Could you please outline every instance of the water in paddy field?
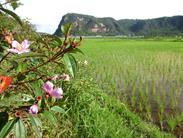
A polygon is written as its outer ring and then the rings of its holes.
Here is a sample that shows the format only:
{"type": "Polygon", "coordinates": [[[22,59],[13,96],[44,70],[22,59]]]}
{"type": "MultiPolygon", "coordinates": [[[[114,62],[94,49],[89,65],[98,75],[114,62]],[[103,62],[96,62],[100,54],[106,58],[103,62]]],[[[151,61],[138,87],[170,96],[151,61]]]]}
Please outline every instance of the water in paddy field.
{"type": "MultiPolygon", "coordinates": [[[[173,71],[167,72],[165,69],[161,68],[162,69],[162,74],[155,72],[153,75],[153,71],[157,69],[156,68],[149,70],[149,72],[144,75],[144,71],[142,71],[138,68],[144,68],[142,67],[131,67],[131,70],[125,69],[121,67],[116,68],[112,67],[108,67],[104,66],[106,67],[96,69],[95,79],[96,78],[99,85],[102,89],[111,95],[115,95],[128,105],[130,109],[140,115],[144,120],[151,121],[159,125],[161,129],[167,131],[170,129],[169,126],[168,121],[170,117],[176,118],[176,116],[180,116],[183,111],[183,80],[179,77],[172,77],[177,73],[173,71]],[[168,72],[172,74],[167,77],[167,76],[168,72]],[[163,73],[165,71],[167,74],[163,73]]],[[[181,118],[176,123],[181,125],[175,126],[174,131],[175,129],[178,136],[183,135],[183,128],[182,124],[183,118],[183,114],[181,118]]]]}
{"type": "MultiPolygon", "coordinates": [[[[168,125],[167,121],[170,116],[174,116],[175,117],[183,112],[183,84],[182,80],[169,80],[162,78],[151,80],[144,80],[140,78],[134,78],[132,79],[127,77],[123,77],[123,75],[119,75],[114,73],[112,73],[112,75],[108,73],[98,73],[96,74],[96,78],[100,87],[105,91],[110,94],[115,95],[128,105],[133,111],[138,113],[138,114],[142,115],[142,118],[146,120],[150,120],[159,125],[161,125],[163,131],[168,129],[168,125]],[[162,124],[159,123],[161,122],[162,124]]],[[[182,135],[183,131],[180,131],[178,135],[182,135]]],[[[179,129],[183,129],[182,125],[181,128],[177,128],[179,129]]],[[[183,115],[182,117],[182,122],[183,120],[183,115]]]]}
{"type": "Polygon", "coordinates": [[[183,53],[182,55],[183,47],[183,42],[155,41],[150,41],[142,40],[138,41],[134,40],[114,40],[116,41],[105,39],[106,40],[99,39],[101,40],[90,40],[89,46],[86,52],[88,51],[88,58],[91,70],[93,77],[97,80],[98,85],[107,93],[115,96],[128,106],[131,110],[140,115],[142,119],[157,124],[163,130],[167,131],[172,132],[178,136],[183,136],[183,53]]]}

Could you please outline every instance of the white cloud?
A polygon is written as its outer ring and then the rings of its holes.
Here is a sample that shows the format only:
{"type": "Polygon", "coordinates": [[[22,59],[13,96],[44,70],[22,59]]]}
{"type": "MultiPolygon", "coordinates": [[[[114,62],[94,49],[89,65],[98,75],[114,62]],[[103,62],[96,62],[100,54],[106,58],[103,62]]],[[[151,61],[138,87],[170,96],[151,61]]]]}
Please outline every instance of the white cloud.
{"type": "Polygon", "coordinates": [[[57,27],[60,21],[62,16],[67,13],[79,13],[91,15],[98,17],[112,17],[116,19],[122,19],[126,18],[135,19],[154,18],[164,16],[182,15],[183,14],[183,10],[182,6],[183,4],[183,0],[89,0],[67,0],[63,1],[59,0],[21,0],[21,1],[24,5],[17,9],[16,12],[23,18],[27,17],[30,18],[32,23],[35,24],[41,24],[44,26],[49,26],[47,27],[42,27],[42,31],[48,31],[49,29],[49,32],[53,33],[57,27]]]}

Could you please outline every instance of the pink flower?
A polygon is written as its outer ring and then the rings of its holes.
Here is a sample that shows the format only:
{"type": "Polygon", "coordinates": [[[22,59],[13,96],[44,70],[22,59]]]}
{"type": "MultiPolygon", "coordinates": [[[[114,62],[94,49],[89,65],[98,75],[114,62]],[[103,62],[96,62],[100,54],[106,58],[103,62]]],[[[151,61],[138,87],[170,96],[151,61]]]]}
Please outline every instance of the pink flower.
{"type": "Polygon", "coordinates": [[[29,113],[34,114],[34,115],[38,113],[38,108],[37,104],[34,104],[30,107],[29,112],[29,113]]]}
{"type": "Polygon", "coordinates": [[[20,54],[30,52],[29,45],[30,47],[30,42],[28,40],[24,40],[21,44],[14,40],[13,42],[12,40],[11,46],[12,44],[12,48],[7,50],[10,52],[20,54]]]}
{"type": "Polygon", "coordinates": [[[51,95],[51,94],[53,90],[53,86],[54,86],[52,82],[48,81],[47,82],[43,84],[43,90],[47,93],[51,95]]]}
{"type": "Polygon", "coordinates": [[[57,88],[53,89],[53,90],[51,94],[51,96],[58,99],[63,98],[63,90],[60,88],[57,88]]]}
{"type": "Polygon", "coordinates": [[[63,95],[63,91],[62,88],[53,88],[54,86],[52,82],[48,81],[47,82],[43,84],[43,90],[47,93],[45,94],[49,94],[49,96],[59,99],[64,97],[61,95],[63,95]]]}

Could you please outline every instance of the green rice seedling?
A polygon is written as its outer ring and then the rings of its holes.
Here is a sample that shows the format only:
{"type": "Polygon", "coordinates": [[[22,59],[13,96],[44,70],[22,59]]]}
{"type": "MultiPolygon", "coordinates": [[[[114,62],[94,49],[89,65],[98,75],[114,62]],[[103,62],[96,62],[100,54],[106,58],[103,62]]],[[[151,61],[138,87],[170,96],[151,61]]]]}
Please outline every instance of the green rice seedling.
{"type": "Polygon", "coordinates": [[[153,122],[152,115],[152,107],[150,103],[147,103],[145,107],[146,115],[146,120],[150,122],[153,122]]]}
{"type": "MultiPolygon", "coordinates": [[[[172,115],[168,117],[167,122],[169,126],[171,132],[177,133],[175,131],[176,126],[177,127],[181,127],[181,125],[183,121],[183,113],[179,113],[181,114],[178,114],[175,116],[172,115]]],[[[178,137],[181,137],[181,133],[180,136],[178,137]]]]}
{"type": "Polygon", "coordinates": [[[130,107],[131,105],[132,110],[135,110],[136,106],[137,99],[136,96],[136,89],[137,85],[136,87],[136,81],[133,81],[131,84],[131,92],[130,97],[131,101],[130,105],[131,103],[130,107]]]}
{"type": "Polygon", "coordinates": [[[158,112],[159,119],[161,130],[163,130],[163,122],[164,118],[165,106],[165,100],[166,102],[165,98],[166,98],[164,94],[165,93],[164,90],[166,84],[162,84],[161,90],[159,94],[157,94],[158,99],[157,97],[158,109],[159,109],[158,112]]]}
{"type": "Polygon", "coordinates": [[[176,95],[177,91],[173,86],[170,92],[170,108],[175,109],[176,109],[176,108],[178,104],[178,99],[176,99],[176,95]]]}
{"type": "MultiPolygon", "coordinates": [[[[167,113],[165,118],[164,114],[167,108],[174,110],[178,113],[177,107],[182,102],[179,97],[182,93],[183,75],[183,47],[182,42],[176,42],[161,40],[163,41],[157,40],[156,41],[150,40],[129,40],[106,38],[108,39],[95,39],[85,40],[85,45],[82,49],[86,54],[89,62],[93,63],[91,70],[88,70],[89,74],[95,74],[93,78],[97,78],[97,82],[100,87],[110,94],[114,91],[114,95],[118,98],[124,103],[128,104],[133,108],[139,108],[141,112],[144,112],[149,120],[154,120],[152,119],[156,117],[151,116],[152,112],[158,108],[159,116],[161,121],[165,121],[170,113],[167,113]],[[135,105],[138,103],[138,106],[135,105]]],[[[136,109],[131,109],[134,111],[136,109]]]]}
{"type": "Polygon", "coordinates": [[[162,129],[163,131],[163,114],[160,112],[158,112],[159,122],[161,131],[162,129]]]}
{"type": "Polygon", "coordinates": [[[143,85],[145,85],[145,89],[144,87],[145,91],[144,94],[145,92],[144,101],[144,105],[145,119],[149,121],[150,119],[152,122],[151,113],[151,104],[149,98],[150,98],[149,93],[149,86],[148,82],[143,85]]]}
{"type": "Polygon", "coordinates": [[[175,120],[174,116],[170,115],[172,116],[169,116],[168,120],[167,118],[167,122],[170,128],[170,130],[172,133],[174,129],[177,125],[176,118],[175,120]]]}

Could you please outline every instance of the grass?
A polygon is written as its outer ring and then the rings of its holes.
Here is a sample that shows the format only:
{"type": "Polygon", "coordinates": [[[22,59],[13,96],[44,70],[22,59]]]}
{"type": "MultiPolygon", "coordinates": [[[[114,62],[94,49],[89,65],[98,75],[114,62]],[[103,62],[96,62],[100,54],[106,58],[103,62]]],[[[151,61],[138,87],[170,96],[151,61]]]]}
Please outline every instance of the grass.
{"type": "Polygon", "coordinates": [[[118,138],[125,137],[123,138],[146,137],[152,137],[158,138],[169,137],[173,137],[172,135],[160,132],[160,130],[156,127],[154,125],[143,122],[138,116],[129,111],[127,107],[122,103],[114,97],[109,96],[104,92],[99,89],[92,79],[89,79],[84,76],[76,79],[70,88],[70,90],[65,97],[68,101],[68,105],[63,108],[68,109],[67,114],[63,115],[58,115],[59,125],[55,126],[46,123],[44,124],[49,126],[49,131],[45,132],[45,137],[76,137],[83,138],[87,137],[94,138],[118,138]]]}
{"type": "MultiPolygon", "coordinates": [[[[164,40],[129,40],[115,39],[109,38],[107,39],[88,39],[84,41],[82,49],[86,54],[85,58],[81,57],[81,60],[87,59],[89,63],[89,69],[84,74],[92,74],[91,76],[95,79],[100,87],[109,94],[115,96],[128,106],[131,110],[139,114],[141,118],[147,121],[152,122],[159,125],[162,130],[170,131],[179,136],[183,135],[182,132],[178,132],[177,128],[181,127],[182,123],[180,120],[172,129],[172,125],[168,125],[167,121],[171,116],[175,117],[180,116],[182,109],[182,101],[181,97],[182,93],[183,71],[183,42],[175,41],[171,39],[167,40],[163,39],[164,40]]],[[[173,120],[171,117],[171,123],[175,125],[172,120],[173,120]]],[[[175,118],[174,122],[177,122],[175,118]]]]}

